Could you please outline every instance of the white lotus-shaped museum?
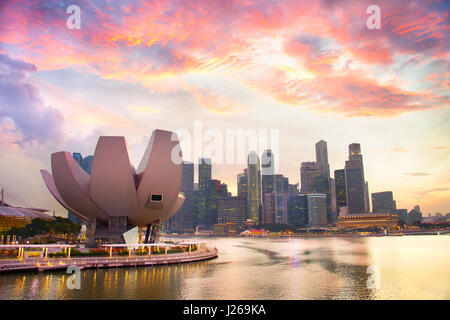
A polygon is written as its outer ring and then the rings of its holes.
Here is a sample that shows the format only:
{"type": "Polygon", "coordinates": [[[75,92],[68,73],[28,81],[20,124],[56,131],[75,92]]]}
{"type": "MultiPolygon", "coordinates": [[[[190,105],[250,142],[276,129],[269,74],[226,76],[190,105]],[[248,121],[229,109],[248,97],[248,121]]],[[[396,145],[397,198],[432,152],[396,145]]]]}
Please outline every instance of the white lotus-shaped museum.
{"type": "Polygon", "coordinates": [[[86,221],[92,221],[96,219],[104,223],[108,223],[110,217],[127,217],[129,225],[143,227],[166,220],[180,208],[184,200],[184,195],[179,193],[182,179],[182,156],[178,138],[175,133],[161,130],[154,130],[146,150],[137,170],[132,165],[129,156],[126,139],[120,136],[100,136],[95,150],[90,176],[82,169],[69,152],[59,152],[51,154],[51,167],[53,175],[45,170],[41,170],[41,174],[48,189],[60,204],[75,215],[86,221]]]}

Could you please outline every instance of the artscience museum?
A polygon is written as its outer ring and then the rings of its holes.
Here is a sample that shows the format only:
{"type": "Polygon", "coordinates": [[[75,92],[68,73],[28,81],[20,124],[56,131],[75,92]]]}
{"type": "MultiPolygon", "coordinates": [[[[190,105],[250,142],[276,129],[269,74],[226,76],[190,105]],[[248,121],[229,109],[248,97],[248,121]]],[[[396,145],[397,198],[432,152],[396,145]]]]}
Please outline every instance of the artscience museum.
{"type": "Polygon", "coordinates": [[[131,164],[126,139],[120,136],[100,136],[95,151],[92,164],[91,175],[87,174],[73,158],[69,152],[64,151],[53,153],[51,157],[51,166],[52,174],[45,170],[41,170],[41,174],[48,189],[58,202],[64,207],[82,220],[87,222],[89,236],[91,246],[97,242],[108,243],[124,243],[124,233],[137,226],[146,229],[146,233],[144,243],[151,243],[157,241],[161,222],[172,216],[183,204],[184,196],[180,191],[182,176],[182,156],[178,138],[175,133],[161,130],[154,130],[142,159],[137,169],[131,164]]]}

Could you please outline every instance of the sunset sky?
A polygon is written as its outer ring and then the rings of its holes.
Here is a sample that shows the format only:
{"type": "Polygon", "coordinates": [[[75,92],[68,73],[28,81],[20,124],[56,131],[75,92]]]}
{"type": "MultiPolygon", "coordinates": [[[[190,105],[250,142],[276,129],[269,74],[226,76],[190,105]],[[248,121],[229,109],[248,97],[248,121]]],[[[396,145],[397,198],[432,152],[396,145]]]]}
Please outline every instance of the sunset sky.
{"type": "MultiPolygon", "coordinates": [[[[121,135],[126,136],[133,162],[137,167],[153,129],[193,131],[194,121],[201,121],[204,129],[279,129],[279,172],[289,177],[291,183],[298,183],[300,162],[315,160],[314,144],[321,139],[327,141],[331,172],[343,168],[350,143],[360,143],[370,193],[391,190],[399,208],[411,209],[418,203],[424,214],[450,211],[450,106],[449,1],[363,1],[328,0],[314,1],[191,0],[168,1],[5,1],[0,1],[0,184],[32,205],[56,210],[57,214],[66,215],[65,211],[50,195],[40,177],[39,168],[50,169],[50,153],[62,150],[92,155],[99,135],[121,135]],[[381,29],[369,30],[366,25],[368,5],[379,5],[381,12],[381,29]],[[68,5],[78,5],[81,9],[81,29],[67,29],[68,5]]],[[[236,192],[236,176],[246,165],[213,165],[213,177],[229,184],[231,192],[236,192]]],[[[184,151],[190,147],[182,144],[184,151]]]]}

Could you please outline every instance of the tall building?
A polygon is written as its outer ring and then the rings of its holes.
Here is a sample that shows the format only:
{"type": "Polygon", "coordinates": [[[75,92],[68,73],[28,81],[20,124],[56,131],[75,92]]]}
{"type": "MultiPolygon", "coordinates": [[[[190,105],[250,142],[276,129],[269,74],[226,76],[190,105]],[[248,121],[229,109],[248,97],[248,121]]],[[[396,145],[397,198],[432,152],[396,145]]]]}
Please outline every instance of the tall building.
{"type": "Polygon", "coordinates": [[[321,174],[328,178],[330,177],[330,172],[328,160],[327,143],[323,140],[321,140],[315,144],[316,154],[316,161],[319,165],[320,170],[321,174]]]}
{"type": "Polygon", "coordinates": [[[228,198],[227,184],[222,183],[218,180],[212,179],[209,183],[210,194],[209,219],[208,224],[208,228],[212,228],[216,224],[218,223],[218,217],[219,201],[228,198]]]}
{"type": "Polygon", "coordinates": [[[358,214],[367,212],[366,209],[367,205],[366,200],[367,199],[366,192],[366,185],[364,177],[363,161],[361,153],[360,144],[353,143],[349,145],[349,160],[345,164],[345,170],[346,190],[348,213],[351,214],[358,214]]]}
{"type": "Polygon", "coordinates": [[[289,195],[290,197],[295,196],[297,196],[299,194],[299,190],[298,188],[299,184],[298,183],[296,184],[289,184],[289,195]]]}
{"type": "Polygon", "coordinates": [[[335,170],[334,173],[335,178],[336,202],[336,210],[338,214],[338,216],[341,208],[341,207],[345,207],[347,206],[346,185],[345,176],[345,172],[344,168],[339,170],[335,170]]]}
{"type": "Polygon", "coordinates": [[[210,203],[210,186],[212,166],[211,163],[211,159],[207,158],[200,158],[198,168],[198,203],[197,216],[198,226],[208,227],[210,219],[209,215],[210,203]]]}
{"type": "Polygon", "coordinates": [[[184,230],[194,230],[194,187],[194,165],[192,162],[184,161],[183,162],[182,182],[181,186],[180,191],[184,194],[185,198],[181,208],[170,218],[166,222],[166,227],[168,231],[175,232],[181,232],[184,230]]]}
{"type": "Polygon", "coordinates": [[[227,223],[233,223],[241,227],[245,225],[247,218],[246,211],[247,213],[247,199],[240,197],[231,197],[229,198],[219,199],[218,204],[218,223],[224,224],[227,223]]]}
{"type": "Polygon", "coordinates": [[[264,202],[262,217],[262,223],[265,224],[271,224],[275,223],[275,215],[276,209],[275,198],[275,192],[271,192],[273,193],[267,193],[263,195],[263,204],[264,202]]]}
{"type": "Polygon", "coordinates": [[[386,192],[382,192],[372,193],[372,209],[374,213],[391,213],[395,211],[396,207],[395,202],[393,198],[393,192],[391,191],[384,191],[386,192]]]}
{"type": "Polygon", "coordinates": [[[270,149],[266,149],[268,150],[264,150],[262,154],[261,159],[262,176],[267,175],[273,175],[275,174],[274,165],[275,167],[275,162],[274,155],[270,149]]]}
{"type": "Polygon", "coordinates": [[[274,217],[275,223],[280,224],[288,224],[289,208],[289,182],[288,178],[280,174],[276,174],[274,177],[274,186],[275,206],[274,217]]]}
{"type": "Polygon", "coordinates": [[[194,183],[193,200],[193,211],[194,223],[194,227],[196,227],[199,225],[198,220],[198,212],[199,196],[198,183],[194,183]]]}
{"type": "Polygon", "coordinates": [[[314,193],[318,191],[316,189],[317,185],[317,179],[321,174],[320,167],[319,163],[315,162],[301,162],[300,173],[301,188],[300,192],[305,194],[310,193],[314,193]]]}
{"type": "Polygon", "coordinates": [[[248,194],[247,199],[247,203],[248,211],[247,209],[248,218],[251,219],[258,224],[260,223],[261,197],[261,178],[260,163],[259,158],[256,152],[251,151],[248,156],[247,178],[248,194]]]}
{"type": "Polygon", "coordinates": [[[307,194],[308,210],[308,227],[325,227],[328,225],[327,214],[327,196],[324,194],[314,194],[307,194]]]}
{"type": "Polygon", "coordinates": [[[331,204],[332,220],[330,220],[334,222],[337,221],[337,216],[338,214],[336,200],[336,187],[335,180],[332,178],[330,178],[330,190],[331,198],[330,196],[331,204]]]}
{"type": "Polygon", "coordinates": [[[242,197],[247,198],[248,194],[247,179],[247,169],[244,169],[244,172],[237,175],[237,187],[238,197],[242,197]]]}
{"type": "Polygon", "coordinates": [[[364,188],[365,194],[365,212],[370,212],[370,205],[369,190],[368,183],[366,180],[365,185],[365,190],[364,188]]]}
{"type": "Polygon", "coordinates": [[[308,216],[308,206],[307,195],[301,194],[290,197],[289,204],[289,224],[293,226],[301,227],[302,228],[307,227],[309,221],[308,216]]]}

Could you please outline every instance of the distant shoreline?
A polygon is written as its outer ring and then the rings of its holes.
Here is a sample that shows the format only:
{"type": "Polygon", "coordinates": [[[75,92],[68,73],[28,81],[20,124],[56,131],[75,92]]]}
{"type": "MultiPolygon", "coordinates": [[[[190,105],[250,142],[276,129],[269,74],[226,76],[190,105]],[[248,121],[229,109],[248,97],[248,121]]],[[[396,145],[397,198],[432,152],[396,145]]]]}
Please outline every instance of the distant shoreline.
{"type": "Polygon", "coordinates": [[[347,238],[354,237],[397,237],[401,236],[422,235],[446,235],[450,234],[450,230],[446,230],[438,231],[426,231],[406,232],[402,233],[380,234],[328,234],[306,235],[293,234],[291,235],[272,235],[257,236],[229,235],[225,235],[203,234],[199,235],[189,234],[161,234],[161,237],[169,238],[174,237],[180,238],[187,237],[194,238],[198,237],[213,238],[223,238],[221,237],[230,238],[263,238],[267,239],[274,238],[310,238],[333,237],[347,238]]]}

